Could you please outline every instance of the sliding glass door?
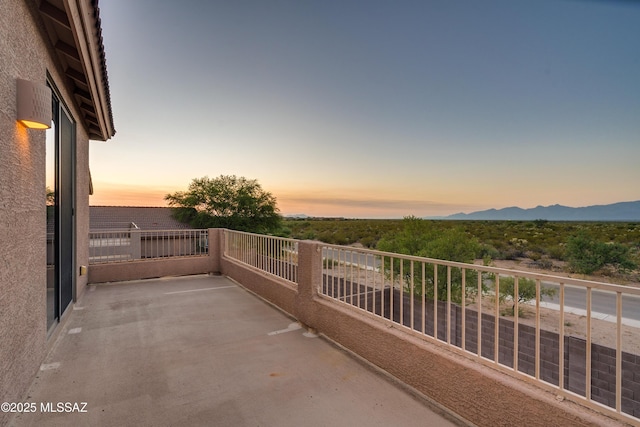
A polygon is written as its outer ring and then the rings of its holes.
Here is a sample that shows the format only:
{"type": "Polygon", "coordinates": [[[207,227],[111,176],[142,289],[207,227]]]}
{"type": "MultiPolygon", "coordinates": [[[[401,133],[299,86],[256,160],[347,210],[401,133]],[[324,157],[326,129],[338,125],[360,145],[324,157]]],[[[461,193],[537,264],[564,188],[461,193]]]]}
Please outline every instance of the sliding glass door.
{"type": "Polygon", "coordinates": [[[52,127],[47,131],[46,140],[46,177],[47,197],[46,201],[47,225],[47,329],[51,331],[72,300],[75,277],[75,217],[75,124],[52,86],[53,98],[52,106],[53,115],[52,127]]]}

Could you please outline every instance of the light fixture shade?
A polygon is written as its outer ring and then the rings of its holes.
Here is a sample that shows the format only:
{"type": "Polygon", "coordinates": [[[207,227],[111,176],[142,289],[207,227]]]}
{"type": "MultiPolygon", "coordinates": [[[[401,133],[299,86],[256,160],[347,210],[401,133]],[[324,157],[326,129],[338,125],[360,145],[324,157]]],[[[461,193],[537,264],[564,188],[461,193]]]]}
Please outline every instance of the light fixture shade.
{"type": "Polygon", "coordinates": [[[47,129],[51,127],[52,115],[52,97],[51,90],[47,85],[33,82],[21,79],[17,79],[17,120],[27,127],[34,129],[47,129]]]}

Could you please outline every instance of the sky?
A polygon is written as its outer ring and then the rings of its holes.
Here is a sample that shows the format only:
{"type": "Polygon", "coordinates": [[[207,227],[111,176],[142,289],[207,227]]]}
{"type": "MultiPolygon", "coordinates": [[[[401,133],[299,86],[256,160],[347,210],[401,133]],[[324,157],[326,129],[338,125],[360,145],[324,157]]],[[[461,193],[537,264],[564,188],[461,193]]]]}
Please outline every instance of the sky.
{"type": "Polygon", "coordinates": [[[225,1],[103,0],[99,3],[116,135],[107,142],[90,142],[90,164],[94,189],[90,205],[165,206],[164,195],[185,190],[194,178],[236,175],[255,180],[276,197],[281,214],[395,219],[406,215],[435,216],[513,206],[527,208],[557,204],[575,207],[640,200],[640,3],[629,1],[567,0],[327,0],[231,0],[225,1]]]}

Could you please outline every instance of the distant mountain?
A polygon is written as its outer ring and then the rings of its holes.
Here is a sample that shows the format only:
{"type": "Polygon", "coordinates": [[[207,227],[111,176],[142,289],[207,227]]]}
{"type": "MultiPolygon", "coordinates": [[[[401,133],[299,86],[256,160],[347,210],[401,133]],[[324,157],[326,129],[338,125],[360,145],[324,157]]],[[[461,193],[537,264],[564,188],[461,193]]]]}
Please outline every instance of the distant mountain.
{"type": "Polygon", "coordinates": [[[574,208],[560,205],[544,206],[538,206],[534,208],[524,209],[517,207],[511,207],[500,209],[491,209],[467,214],[463,213],[455,214],[442,218],[452,220],[531,220],[542,219],[554,221],[640,221],[640,201],[635,201],[631,202],[623,202],[606,205],[598,205],[574,208]]]}

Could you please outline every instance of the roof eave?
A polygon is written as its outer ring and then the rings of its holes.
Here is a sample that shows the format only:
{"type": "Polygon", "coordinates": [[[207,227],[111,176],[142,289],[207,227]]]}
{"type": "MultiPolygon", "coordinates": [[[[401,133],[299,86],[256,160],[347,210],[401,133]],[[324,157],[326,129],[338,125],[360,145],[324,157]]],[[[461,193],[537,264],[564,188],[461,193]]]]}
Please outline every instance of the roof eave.
{"type": "Polygon", "coordinates": [[[84,124],[90,139],[104,141],[114,136],[115,130],[113,123],[109,86],[99,13],[98,0],[41,0],[38,8],[51,42],[64,69],[70,91],[74,96],[74,101],[83,115],[80,119],[84,124]]]}

